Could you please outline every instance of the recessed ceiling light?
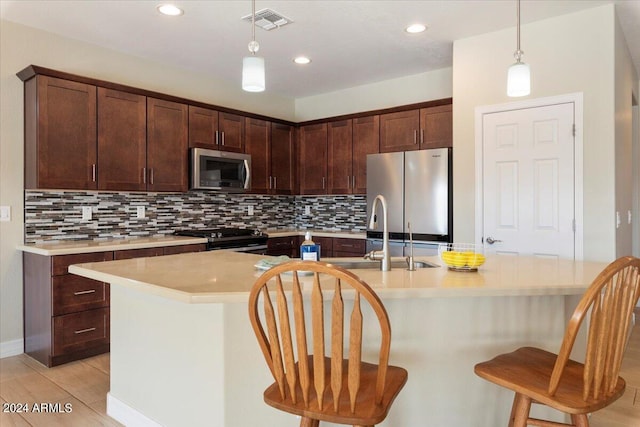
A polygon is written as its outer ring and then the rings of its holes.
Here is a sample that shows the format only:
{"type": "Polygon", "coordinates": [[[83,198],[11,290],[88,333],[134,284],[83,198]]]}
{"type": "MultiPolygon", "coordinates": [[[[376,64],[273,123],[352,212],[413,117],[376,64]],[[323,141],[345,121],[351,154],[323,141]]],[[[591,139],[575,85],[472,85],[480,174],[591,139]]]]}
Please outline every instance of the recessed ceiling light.
{"type": "Polygon", "coordinates": [[[176,6],[171,4],[163,4],[159,6],[158,5],[157,9],[161,14],[169,16],[178,16],[183,15],[184,11],[176,6]]]}
{"type": "Polygon", "coordinates": [[[294,62],[297,64],[306,65],[304,64],[308,64],[312,61],[307,57],[301,56],[294,58],[294,62]]]}
{"type": "Polygon", "coordinates": [[[426,26],[422,24],[412,24],[405,29],[405,31],[412,34],[424,32],[426,30],[426,26]]]}

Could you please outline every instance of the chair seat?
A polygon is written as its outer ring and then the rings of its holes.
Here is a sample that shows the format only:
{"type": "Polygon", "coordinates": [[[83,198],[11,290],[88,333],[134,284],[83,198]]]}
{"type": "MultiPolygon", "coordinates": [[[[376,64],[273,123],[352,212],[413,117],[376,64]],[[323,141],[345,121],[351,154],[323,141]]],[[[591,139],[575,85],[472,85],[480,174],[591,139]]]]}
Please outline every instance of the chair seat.
{"type": "Polygon", "coordinates": [[[584,414],[596,411],[608,405],[617,399],[623,394],[625,387],[625,380],[619,376],[613,393],[594,399],[591,394],[585,402],[582,397],[584,364],[569,360],[562,376],[557,392],[551,397],[548,392],[551,374],[558,355],[537,348],[529,347],[523,347],[513,352],[500,355],[486,362],[477,364],[474,370],[477,375],[489,381],[527,396],[540,403],[570,414],[584,414]]]}
{"type": "MultiPolygon", "coordinates": [[[[388,366],[385,389],[381,405],[376,405],[374,401],[376,380],[378,365],[361,362],[361,387],[357,399],[355,413],[351,413],[349,393],[347,386],[347,359],[343,360],[343,380],[337,412],[334,410],[333,395],[331,390],[329,373],[330,359],[325,357],[325,366],[327,366],[325,380],[326,385],[322,408],[318,407],[317,396],[313,384],[313,373],[309,390],[309,406],[305,409],[300,384],[296,388],[297,401],[294,405],[289,392],[282,401],[278,386],[275,382],[264,391],[264,402],[271,406],[290,413],[318,420],[340,424],[355,425],[374,425],[380,423],[386,416],[392,403],[406,382],[408,374],[405,369],[393,366],[388,366]]],[[[312,365],[312,355],[308,362],[312,365]]]]}

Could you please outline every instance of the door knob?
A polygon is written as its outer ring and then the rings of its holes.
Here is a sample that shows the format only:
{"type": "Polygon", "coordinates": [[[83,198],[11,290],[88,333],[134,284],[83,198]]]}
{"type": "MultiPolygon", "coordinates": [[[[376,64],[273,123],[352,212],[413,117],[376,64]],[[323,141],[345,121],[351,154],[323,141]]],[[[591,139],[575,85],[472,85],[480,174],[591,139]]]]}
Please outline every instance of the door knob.
{"type": "Polygon", "coordinates": [[[487,243],[491,245],[498,242],[502,242],[502,240],[498,240],[494,239],[491,237],[487,237],[485,240],[487,243]]]}

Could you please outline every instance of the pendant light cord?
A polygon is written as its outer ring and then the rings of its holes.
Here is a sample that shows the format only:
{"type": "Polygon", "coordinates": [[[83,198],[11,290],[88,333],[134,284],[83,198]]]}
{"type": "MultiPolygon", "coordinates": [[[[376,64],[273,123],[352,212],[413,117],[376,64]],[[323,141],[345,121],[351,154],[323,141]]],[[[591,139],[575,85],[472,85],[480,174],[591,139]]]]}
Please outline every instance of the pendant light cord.
{"type": "MultiPolygon", "coordinates": [[[[255,41],[255,0],[252,0],[252,41],[256,42],[255,41]]],[[[255,52],[252,53],[255,54],[255,52]]]]}
{"type": "Polygon", "coordinates": [[[517,62],[521,62],[521,57],[523,53],[520,48],[520,0],[517,0],[517,49],[514,55],[517,61],[517,62]]]}

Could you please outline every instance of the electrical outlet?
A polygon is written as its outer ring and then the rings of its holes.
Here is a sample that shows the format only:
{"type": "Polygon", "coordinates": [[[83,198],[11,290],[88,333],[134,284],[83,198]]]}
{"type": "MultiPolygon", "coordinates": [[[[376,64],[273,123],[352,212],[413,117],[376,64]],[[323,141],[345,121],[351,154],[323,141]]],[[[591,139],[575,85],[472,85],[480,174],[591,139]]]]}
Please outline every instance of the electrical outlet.
{"type": "Polygon", "coordinates": [[[145,206],[137,206],[136,209],[136,217],[139,219],[144,219],[146,215],[145,212],[145,206]]]}
{"type": "Polygon", "coordinates": [[[248,207],[248,216],[253,216],[254,214],[254,206],[250,205],[248,207]]]}
{"type": "Polygon", "coordinates": [[[92,218],[92,210],[90,206],[83,206],[82,209],[82,220],[91,220],[92,218]]]}
{"type": "Polygon", "coordinates": [[[10,206],[0,206],[0,221],[3,221],[7,222],[11,220],[11,211],[10,206]]]}
{"type": "Polygon", "coordinates": [[[308,205],[305,206],[304,214],[306,215],[310,215],[310,206],[308,205]]]}

